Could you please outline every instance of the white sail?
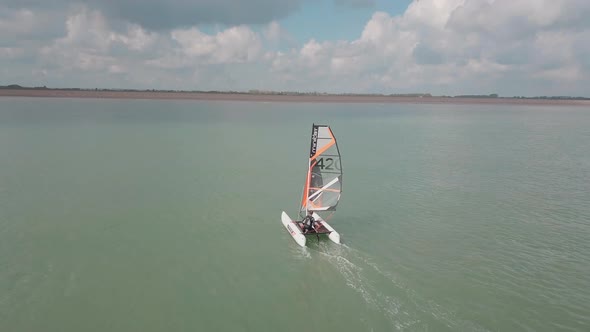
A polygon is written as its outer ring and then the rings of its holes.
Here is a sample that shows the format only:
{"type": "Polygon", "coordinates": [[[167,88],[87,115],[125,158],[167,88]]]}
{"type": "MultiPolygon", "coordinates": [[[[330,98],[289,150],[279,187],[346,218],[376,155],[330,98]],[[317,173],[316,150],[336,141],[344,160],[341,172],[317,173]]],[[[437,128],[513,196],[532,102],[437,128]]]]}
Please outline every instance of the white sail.
{"type": "Polygon", "coordinates": [[[312,129],[311,140],[307,174],[301,203],[300,214],[304,215],[306,211],[310,210],[315,211],[334,211],[340,199],[342,188],[342,173],[341,158],[336,139],[330,127],[326,125],[319,125],[313,124],[312,129]]]}

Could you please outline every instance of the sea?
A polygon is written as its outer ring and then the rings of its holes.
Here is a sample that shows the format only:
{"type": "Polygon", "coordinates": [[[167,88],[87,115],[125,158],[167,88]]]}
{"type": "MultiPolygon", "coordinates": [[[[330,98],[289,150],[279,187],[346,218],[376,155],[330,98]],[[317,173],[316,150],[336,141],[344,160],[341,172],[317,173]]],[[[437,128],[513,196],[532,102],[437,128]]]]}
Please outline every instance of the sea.
{"type": "Polygon", "coordinates": [[[562,106],[341,103],[272,103],[267,102],[20,98],[0,97],[0,332],[183,331],[590,331],[590,106],[562,106]],[[309,237],[307,248],[299,247],[280,222],[282,210],[296,218],[306,174],[312,123],[331,125],[342,156],[343,194],[330,223],[341,235],[341,246],[324,238],[309,237]]]}

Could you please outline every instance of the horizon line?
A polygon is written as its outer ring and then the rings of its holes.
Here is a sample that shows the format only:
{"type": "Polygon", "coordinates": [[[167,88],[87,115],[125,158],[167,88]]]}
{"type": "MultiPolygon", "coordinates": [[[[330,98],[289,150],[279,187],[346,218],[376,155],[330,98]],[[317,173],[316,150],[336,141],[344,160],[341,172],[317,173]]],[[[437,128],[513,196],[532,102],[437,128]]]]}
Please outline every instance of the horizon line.
{"type": "Polygon", "coordinates": [[[167,89],[151,89],[147,88],[143,89],[133,88],[83,88],[61,87],[53,88],[45,86],[24,86],[17,84],[10,84],[8,85],[0,85],[0,89],[7,90],[33,90],[78,91],[100,91],[139,92],[176,93],[200,93],[223,94],[273,95],[289,95],[294,96],[299,95],[322,96],[366,96],[405,97],[430,98],[488,98],[511,99],[546,99],[579,100],[590,100],[590,97],[565,95],[559,95],[515,96],[501,96],[497,93],[483,94],[434,95],[427,92],[401,93],[376,93],[344,92],[340,93],[315,91],[311,92],[295,91],[281,91],[273,90],[251,89],[246,91],[234,90],[189,90],[167,89]]]}

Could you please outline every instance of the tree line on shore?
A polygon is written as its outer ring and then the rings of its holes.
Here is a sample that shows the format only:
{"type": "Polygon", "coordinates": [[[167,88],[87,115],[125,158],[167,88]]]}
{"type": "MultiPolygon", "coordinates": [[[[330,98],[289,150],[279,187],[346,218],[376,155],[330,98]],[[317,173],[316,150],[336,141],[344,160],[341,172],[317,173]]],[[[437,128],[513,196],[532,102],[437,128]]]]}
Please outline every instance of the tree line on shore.
{"type": "Polygon", "coordinates": [[[368,97],[372,96],[387,97],[401,97],[424,98],[501,98],[524,99],[547,99],[570,100],[590,100],[590,97],[572,96],[536,96],[532,97],[522,96],[502,97],[495,93],[490,94],[460,95],[451,96],[445,95],[436,96],[429,93],[395,93],[389,94],[367,93],[337,93],[315,92],[280,91],[260,90],[250,90],[246,92],[242,91],[224,91],[178,90],[148,89],[112,89],[96,88],[92,89],[84,88],[49,88],[45,86],[31,87],[22,86],[17,84],[9,84],[11,85],[0,86],[0,89],[19,90],[42,90],[65,91],[95,91],[118,92],[145,92],[168,93],[199,93],[222,94],[244,94],[267,95],[309,96],[359,96],[368,97]]]}

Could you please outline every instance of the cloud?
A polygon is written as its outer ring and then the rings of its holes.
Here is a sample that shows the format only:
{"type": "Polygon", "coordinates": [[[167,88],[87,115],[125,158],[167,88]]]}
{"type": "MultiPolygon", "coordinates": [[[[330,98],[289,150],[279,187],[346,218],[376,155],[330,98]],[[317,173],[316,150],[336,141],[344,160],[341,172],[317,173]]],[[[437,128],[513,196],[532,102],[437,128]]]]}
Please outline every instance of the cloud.
{"type": "Polygon", "coordinates": [[[590,9],[590,2],[577,0],[545,1],[521,0],[422,0],[411,4],[402,16],[392,16],[383,12],[376,12],[365,26],[359,39],[340,43],[318,43],[313,40],[304,45],[299,53],[278,54],[272,68],[279,74],[311,89],[330,88],[337,91],[364,91],[396,92],[429,91],[448,94],[499,92],[505,94],[539,94],[556,92],[556,86],[563,82],[570,89],[575,86],[573,93],[589,95],[589,63],[590,21],[581,19],[590,9]]]}
{"type": "Polygon", "coordinates": [[[24,52],[25,51],[21,48],[4,47],[0,47],[0,59],[13,59],[17,58],[23,54],[24,52]]]}
{"type": "MultiPolygon", "coordinates": [[[[195,27],[184,29],[177,29],[167,32],[153,32],[135,24],[114,24],[100,11],[83,6],[74,6],[66,16],[64,36],[37,45],[27,50],[17,47],[0,47],[0,61],[12,61],[26,53],[34,57],[28,66],[16,66],[3,70],[3,79],[35,85],[44,84],[58,86],[105,87],[170,88],[174,89],[207,88],[214,86],[220,89],[226,89],[229,84],[248,88],[240,79],[231,77],[239,73],[252,73],[251,69],[240,68],[256,62],[263,58],[263,42],[265,38],[263,32],[257,33],[245,25],[230,27],[213,34],[204,33],[195,27]],[[29,77],[24,82],[21,77],[29,77]],[[46,80],[57,82],[52,84],[46,80]]],[[[283,30],[271,24],[264,31],[283,30]]]]}
{"type": "Polygon", "coordinates": [[[270,41],[276,41],[280,40],[284,32],[280,25],[277,21],[272,21],[264,31],[265,37],[270,41]]]}
{"type": "MultiPolygon", "coordinates": [[[[206,64],[241,63],[250,62],[256,59],[261,52],[262,48],[260,37],[249,28],[245,26],[238,26],[229,28],[214,35],[209,35],[202,32],[195,28],[183,30],[175,30],[171,32],[171,38],[178,43],[178,47],[174,52],[183,56],[191,63],[206,64]]],[[[178,61],[179,64],[183,64],[187,61],[178,61]]]]}
{"type": "Polygon", "coordinates": [[[99,10],[107,17],[137,24],[149,30],[164,30],[203,24],[223,24],[230,25],[253,24],[265,24],[275,20],[283,18],[299,8],[303,0],[118,0],[114,1],[96,0],[0,0],[0,7],[23,9],[34,9],[67,8],[73,5],[84,5],[89,8],[99,10]]]}
{"type": "Polygon", "coordinates": [[[35,11],[25,8],[19,9],[3,8],[0,2],[0,43],[7,43],[12,41],[25,39],[29,40],[34,39],[39,39],[56,38],[64,33],[63,25],[56,22],[63,22],[64,14],[58,11],[49,10],[47,11],[35,11]]]}
{"type": "Polygon", "coordinates": [[[149,51],[155,51],[156,42],[159,38],[158,34],[147,32],[137,25],[129,24],[124,32],[117,32],[112,29],[109,23],[101,12],[80,7],[76,10],[72,11],[66,20],[66,35],[55,40],[51,43],[40,48],[38,61],[45,72],[56,76],[71,75],[77,75],[81,77],[89,77],[98,73],[122,74],[131,71],[126,68],[137,61],[137,57],[142,57],[149,51]]]}
{"type": "MultiPolygon", "coordinates": [[[[333,41],[316,38],[298,44],[272,14],[264,14],[266,24],[257,26],[233,23],[211,32],[193,23],[167,25],[162,31],[122,14],[115,16],[110,11],[124,2],[107,2],[107,8],[89,0],[84,5],[68,3],[68,10],[60,14],[51,6],[67,2],[52,0],[27,7],[28,1],[0,1],[0,7],[9,8],[0,12],[0,59],[3,80],[31,85],[99,87],[134,87],[141,88],[246,90],[250,89],[349,92],[380,92],[385,93],[430,92],[437,94],[498,93],[506,95],[574,94],[590,96],[590,19],[590,2],[582,0],[423,0],[412,2],[401,16],[376,11],[354,39],[333,41]]],[[[191,6],[205,6],[208,2],[173,1],[172,4],[186,9],[191,6]]],[[[147,0],[146,7],[154,6],[157,1],[147,0]]],[[[278,11],[278,16],[289,13],[287,9],[278,11]]],[[[244,22],[243,17],[229,22],[244,22]]],[[[232,13],[242,7],[230,7],[232,13]]]]}

